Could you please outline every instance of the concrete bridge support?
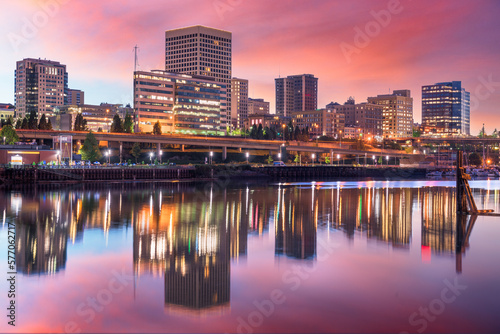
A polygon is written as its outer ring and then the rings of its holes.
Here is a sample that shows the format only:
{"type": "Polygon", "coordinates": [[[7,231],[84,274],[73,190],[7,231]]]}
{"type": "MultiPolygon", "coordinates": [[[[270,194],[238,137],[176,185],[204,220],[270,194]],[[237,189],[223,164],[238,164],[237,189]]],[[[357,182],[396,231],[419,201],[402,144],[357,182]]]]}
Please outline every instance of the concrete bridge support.
{"type": "Polygon", "coordinates": [[[227,147],[222,147],[222,159],[224,162],[227,158],[227,147]]]}
{"type": "Polygon", "coordinates": [[[123,155],[123,142],[120,141],[119,144],[119,159],[120,163],[122,163],[123,155]]]}

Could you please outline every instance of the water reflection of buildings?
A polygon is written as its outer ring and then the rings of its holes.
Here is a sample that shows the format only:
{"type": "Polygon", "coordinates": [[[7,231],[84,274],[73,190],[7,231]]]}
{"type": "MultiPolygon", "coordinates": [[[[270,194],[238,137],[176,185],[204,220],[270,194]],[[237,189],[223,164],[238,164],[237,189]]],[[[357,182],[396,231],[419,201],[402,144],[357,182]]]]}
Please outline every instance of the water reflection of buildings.
{"type": "Polygon", "coordinates": [[[456,196],[454,188],[432,187],[425,188],[420,194],[422,206],[422,243],[423,251],[427,246],[432,251],[436,253],[447,253],[451,254],[455,252],[456,234],[456,196]]]}
{"type": "Polygon", "coordinates": [[[275,255],[284,255],[300,259],[305,259],[313,257],[316,253],[316,233],[318,217],[318,207],[317,199],[314,198],[315,189],[286,188],[279,189],[278,202],[275,205],[275,255]]]}
{"type": "Polygon", "coordinates": [[[119,202],[120,193],[88,191],[43,191],[33,190],[22,193],[18,192],[2,193],[0,197],[4,213],[16,225],[16,266],[17,272],[27,275],[53,274],[65,268],[67,257],[67,251],[68,241],[72,243],[81,241],[85,229],[92,228],[102,229],[106,236],[110,228],[121,226],[121,204],[111,209],[111,201],[119,202]]]}
{"type": "Polygon", "coordinates": [[[405,188],[377,188],[368,186],[361,188],[347,188],[339,187],[327,190],[328,194],[324,199],[329,201],[328,207],[331,208],[332,221],[331,226],[336,229],[344,231],[348,237],[353,238],[356,232],[365,234],[368,238],[372,238],[386,242],[391,243],[393,247],[402,248],[409,248],[412,228],[412,205],[417,195],[417,189],[405,188]]]}

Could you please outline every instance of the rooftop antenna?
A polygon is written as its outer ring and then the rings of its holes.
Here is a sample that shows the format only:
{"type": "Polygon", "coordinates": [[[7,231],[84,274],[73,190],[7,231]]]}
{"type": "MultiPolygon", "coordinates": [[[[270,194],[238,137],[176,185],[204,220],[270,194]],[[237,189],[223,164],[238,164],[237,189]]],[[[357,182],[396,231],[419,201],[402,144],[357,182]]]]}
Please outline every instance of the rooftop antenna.
{"type": "Polygon", "coordinates": [[[137,70],[137,66],[139,65],[138,62],[138,58],[137,54],[138,50],[139,49],[137,45],[135,45],[134,50],[135,55],[134,64],[134,72],[138,71],[137,70]]]}

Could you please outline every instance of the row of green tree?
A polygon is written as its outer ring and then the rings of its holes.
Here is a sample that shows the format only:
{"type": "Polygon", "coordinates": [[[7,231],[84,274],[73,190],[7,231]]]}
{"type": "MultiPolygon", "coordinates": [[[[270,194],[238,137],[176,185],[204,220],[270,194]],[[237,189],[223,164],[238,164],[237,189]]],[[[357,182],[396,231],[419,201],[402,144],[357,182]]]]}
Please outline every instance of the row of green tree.
{"type": "Polygon", "coordinates": [[[262,139],[267,140],[282,139],[286,141],[291,140],[304,141],[308,141],[310,137],[309,134],[309,127],[307,126],[301,129],[297,126],[293,126],[291,120],[286,126],[281,129],[276,129],[276,127],[263,127],[262,124],[257,125],[253,125],[249,132],[249,137],[253,139],[262,139]]]}
{"type": "Polygon", "coordinates": [[[8,118],[3,124],[2,122],[2,127],[5,125],[9,125],[13,126],[17,129],[21,129],[44,130],[52,130],[52,125],[50,120],[43,114],[39,120],[34,110],[32,110],[29,115],[22,118],[18,118],[14,123],[12,118],[8,118]]]}

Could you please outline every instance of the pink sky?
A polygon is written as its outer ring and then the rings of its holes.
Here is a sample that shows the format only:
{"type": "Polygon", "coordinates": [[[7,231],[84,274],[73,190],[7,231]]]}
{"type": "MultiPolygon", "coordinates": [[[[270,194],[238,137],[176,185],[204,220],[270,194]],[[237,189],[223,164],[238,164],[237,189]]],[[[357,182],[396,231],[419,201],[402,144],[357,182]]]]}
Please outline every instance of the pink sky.
{"type": "Polygon", "coordinates": [[[186,0],[182,1],[148,0],[139,1],[125,0],[26,0],[2,3],[0,13],[3,64],[0,68],[0,102],[14,102],[14,70],[16,61],[27,57],[52,59],[67,65],[70,88],[84,89],[86,103],[132,103],[133,46],[140,46],[139,62],[141,70],[162,69],[164,65],[164,30],[199,24],[231,31],[233,35],[233,76],[250,79],[250,97],[269,100],[274,111],[274,77],[310,73],[319,78],[318,108],[332,101],[345,102],[352,95],[361,103],[368,97],[398,89],[410,89],[414,98],[414,121],[421,120],[421,86],[438,82],[457,80],[470,92],[473,100],[471,132],[477,135],[484,121],[488,133],[500,126],[500,115],[496,108],[500,102],[499,27],[500,2],[492,0],[462,1],[458,0],[424,1],[397,0],[371,1],[367,0],[341,1],[186,0]],[[354,43],[358,28],[371,33],[362,45],[354,43]],[[376,23],[374,13],[387,12],[389,7],[393,8],[383,25],[376,23]],[[342,49],[346,44],[357,48],[347,58],[342,49]],[[35,24],[35,31],[25,28],[35,24]]]}

